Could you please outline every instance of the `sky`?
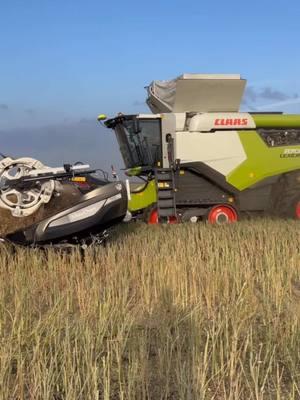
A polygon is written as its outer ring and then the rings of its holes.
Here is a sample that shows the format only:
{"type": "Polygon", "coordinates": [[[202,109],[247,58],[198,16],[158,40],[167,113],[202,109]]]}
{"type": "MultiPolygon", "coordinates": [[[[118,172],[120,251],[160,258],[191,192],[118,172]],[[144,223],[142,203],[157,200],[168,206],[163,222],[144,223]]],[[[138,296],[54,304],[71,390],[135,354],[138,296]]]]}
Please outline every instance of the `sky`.
{"type": "Polygon", "coordinates": [[[144,87],[155,79],[171,79],[183,73],[238,73],[248,80],[243,106],[245,110],[268,110],[300,113],[300,0],[281,1],[255,0],[244,2],[236,0],[218,1],[153,1],[45,0],[0,0],[0,152],[17,156],[23,155],[36,157],[52,165],[81,160],[89,162],[94,166],[108,168],[114,163],[118,169],[123,167],[114,135],[96,122],[96,116],[101,112],[113,117],[118,112],[131,113],[146,112],[144,87]]]}

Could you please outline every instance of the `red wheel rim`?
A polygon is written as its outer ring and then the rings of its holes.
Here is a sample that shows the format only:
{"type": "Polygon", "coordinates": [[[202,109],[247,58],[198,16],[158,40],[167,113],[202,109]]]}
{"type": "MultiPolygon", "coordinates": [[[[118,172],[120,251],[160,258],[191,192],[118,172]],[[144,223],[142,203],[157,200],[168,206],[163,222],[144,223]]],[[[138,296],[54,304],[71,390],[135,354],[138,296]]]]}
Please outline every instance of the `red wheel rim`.
{"type": "Polygon", "coordinates": [[[296,206],[296,219],[300,219],[300,201],[299,201],[296,206]]]}
{"type": "Polygon", "coordinates": [[[159,220],[158,222],[158,213],[157,209],[153,209],[155,210],[152,210],[149,217],[148,224],[158,224],[159,220]]]}
{"type": "Polygon", "coordinates": [[[208,221],[213,224],[232,223],[237,221],[238,220],[238,216],[236,212],[232,207],[225,205],[220,205],[212,208],[209,212],[208,217],[208,221]]]}
{"type": "Polygon", "coordinates": [[[172,217],[168,217],[168,224],[176,224],[178,221],[176,216],[170,216],[172,217]]]}
{"type": "MultiPolygon", "coordinates": [[[[157,209],[155,209],[151,211],[148,221],[148,224],[158,224],[159,222],[158,212],[157,209]]],[[[177,217],[175,216],[170,216],[172,217],[168,217],[167,222],[169,224],[174,224],[178,222],[177,217]]]]}

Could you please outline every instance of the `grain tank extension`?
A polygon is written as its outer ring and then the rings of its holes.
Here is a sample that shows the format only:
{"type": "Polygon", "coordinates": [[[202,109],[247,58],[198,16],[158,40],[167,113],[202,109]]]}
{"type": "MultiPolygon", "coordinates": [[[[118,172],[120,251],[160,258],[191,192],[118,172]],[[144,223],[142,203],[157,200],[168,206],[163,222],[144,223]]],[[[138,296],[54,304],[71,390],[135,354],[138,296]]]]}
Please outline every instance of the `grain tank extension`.
{"type": "Polygon", "coordinates": [[[147,88],[148,94],[147,103],[153,114],[119,115],[105,122],[106,126],[114,130],[117,138],[128,175],[141,177],[145,183],[132,191],[129,203],[129,209],[133,215],[141,215],[150,222],[181,220],[188,221],[208,220],[217,223],[235,221],[243,215],[271,215],[300,219],[300,115],[288,115],[270,112],[262,113],[239,112],[240,106],[246,83],[239,75],[212,75],[186,74],[169,81],[154,81],[147,88]]]}

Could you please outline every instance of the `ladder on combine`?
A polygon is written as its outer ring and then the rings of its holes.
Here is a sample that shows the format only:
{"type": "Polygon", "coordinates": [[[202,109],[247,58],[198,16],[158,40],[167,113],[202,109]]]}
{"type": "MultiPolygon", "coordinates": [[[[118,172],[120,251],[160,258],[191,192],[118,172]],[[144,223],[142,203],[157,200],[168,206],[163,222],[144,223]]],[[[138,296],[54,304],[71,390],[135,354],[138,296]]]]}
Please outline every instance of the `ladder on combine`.
{"type": "Polygon", "coordinates": [[[171,168],[155,168],[155,177],[157,192],[157,206],[158,216],[159,220],[163,221],[172,217],[176,218],[176,207],[175,192],[176,194],[174,170],[171,168]]]}

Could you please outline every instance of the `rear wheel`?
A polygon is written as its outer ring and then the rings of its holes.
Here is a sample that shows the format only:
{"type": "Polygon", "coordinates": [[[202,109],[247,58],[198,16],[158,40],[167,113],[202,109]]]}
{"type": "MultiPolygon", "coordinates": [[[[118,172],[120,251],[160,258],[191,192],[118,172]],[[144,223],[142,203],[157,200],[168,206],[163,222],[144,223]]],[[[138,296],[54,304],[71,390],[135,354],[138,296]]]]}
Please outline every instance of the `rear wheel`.
{"type": "Polygon", "coordinates": [[[276,204],[276,215],[280,217],[287,218],[291,218],[295,219],[300,220],[300,187],[298,193],[295,194],[295,190],[289,190],[287,189],[277,201],[276,204]]]}
{"type": "Polygon", "coordinates": [[[238,216],[237,213],[234,208],[228,205],[218,205],[213,207],[208,211],[207,216],[207,220],[209,223],[216,224],[223,224],[236,222],[238,220],[238,216]]]}
{"type": "Polygon", "coordinates": [[[299,219],[300,221],[300,201],[298,201],[296,208],[296,219],[299,219]]]}

